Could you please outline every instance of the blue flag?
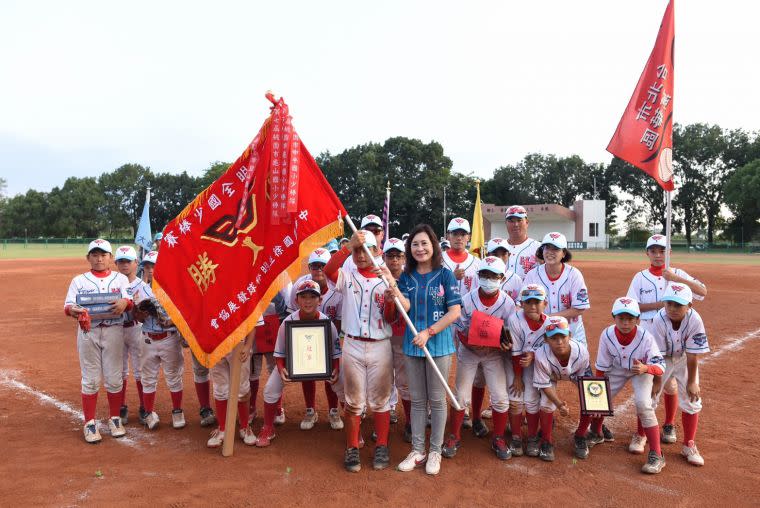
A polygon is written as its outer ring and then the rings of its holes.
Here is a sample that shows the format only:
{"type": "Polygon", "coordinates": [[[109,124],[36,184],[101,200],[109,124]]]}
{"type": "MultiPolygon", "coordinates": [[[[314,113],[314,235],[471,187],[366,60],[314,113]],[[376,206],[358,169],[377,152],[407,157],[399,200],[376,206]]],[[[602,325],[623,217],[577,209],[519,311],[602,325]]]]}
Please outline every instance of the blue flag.
{"type": "Polygon", "coordinates": [[[146,199],[136,234],[135,240],[135,244],[143,248],[146,252],[151,250],[152,246],[152,236],[150,224],[149,211],[150,189],[147,189],[146,199]]]}

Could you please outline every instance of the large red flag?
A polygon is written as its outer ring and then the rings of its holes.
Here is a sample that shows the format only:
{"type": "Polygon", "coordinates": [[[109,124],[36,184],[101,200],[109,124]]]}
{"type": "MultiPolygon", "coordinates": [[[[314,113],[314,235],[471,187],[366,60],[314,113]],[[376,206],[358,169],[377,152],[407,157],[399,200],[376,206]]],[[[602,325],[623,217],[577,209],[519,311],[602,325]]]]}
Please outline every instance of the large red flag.
{"type": "Polygon", "coordinates": [[[674,29],[673,0],[671,0],[666,9],[656,42],[630,101],[607,148],[610,153],[641,169],[654,178],[663,189],[670,191],[674,190],[672,165],[673,87],[673,71],[674,29]]]}
{"type": "Polygon", "coordinates": [[[164,229],[162,244],[153,279],[154,292],[201,363],[211,367],[234,348],[252,329],[274,295],[285,285],[299,275],[302,257],[343,232],[342,218],[346,211],[291,125],[288,107],[281,98],[278,102],[268,95],[275,105],[254,140],[222,176],[199,195],[164,229]]]}

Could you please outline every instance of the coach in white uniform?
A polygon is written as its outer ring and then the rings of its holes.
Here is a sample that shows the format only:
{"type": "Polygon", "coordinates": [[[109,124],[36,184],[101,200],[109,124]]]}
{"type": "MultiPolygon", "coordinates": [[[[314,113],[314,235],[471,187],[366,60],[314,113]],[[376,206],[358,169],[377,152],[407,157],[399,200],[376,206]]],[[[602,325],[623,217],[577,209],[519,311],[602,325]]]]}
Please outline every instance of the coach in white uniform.
{"type": "Polygon", "coordinates": [[[536,252],[541,244],[536,240],[528,237],[528,230],[529,222],[526,209],[524,207],[515,205],[508,208],[505,215],[506,227],[508,234],[508,238],[505,246],[510,254],[507,269],[512,271],[524,280],[527,273],[537,265],[536,252]]]}

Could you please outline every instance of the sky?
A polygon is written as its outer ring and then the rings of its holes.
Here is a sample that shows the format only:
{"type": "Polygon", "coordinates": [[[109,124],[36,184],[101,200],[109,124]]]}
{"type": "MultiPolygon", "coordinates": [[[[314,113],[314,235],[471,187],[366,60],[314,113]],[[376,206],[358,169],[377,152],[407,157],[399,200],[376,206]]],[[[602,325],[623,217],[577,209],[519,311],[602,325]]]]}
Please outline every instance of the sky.
{"type": "MultiPolygon", "coordinates": [[[[519,161],[530,152],[579,155],[589,162],[607,162],[612,158],[605,150],[652,49],[667,1],[661,0],[567,2],[459,1],[232,1],[199,2],[3,1],[0,5],[0,175],[7,180],[6,195],[61,186],[68,176],[97,176],[128,162],[148,166],[155,172],[187,172],[197,176],[215,160],[234,161],[257,132],[268,113],[267,89],[286,98],[297,130],[312,155],[402,136],[440,142],[458,172],[489,178],[497,167],[519,161]]],[[[725,128],[760,129],[756,28],[760,3],[735,0],[679,0],[675,6],[676,47],[674,109],[677,123],[714,122],[725,128]]]]}

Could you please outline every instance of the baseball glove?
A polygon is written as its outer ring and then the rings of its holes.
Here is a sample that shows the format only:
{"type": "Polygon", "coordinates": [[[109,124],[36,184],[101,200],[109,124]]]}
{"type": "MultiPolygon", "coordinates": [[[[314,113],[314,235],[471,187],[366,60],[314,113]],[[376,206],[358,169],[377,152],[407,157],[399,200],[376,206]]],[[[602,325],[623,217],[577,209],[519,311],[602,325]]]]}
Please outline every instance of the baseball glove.
{"type": "Polygon", "coordinates": [[[159,324],[164,327],[168,327],[173,326],[171,319],[166,311],[156,298],[152,298],[146,299],[138,303],[137,308],[140,311],[149,315],[158,321],[159,324]]]}

